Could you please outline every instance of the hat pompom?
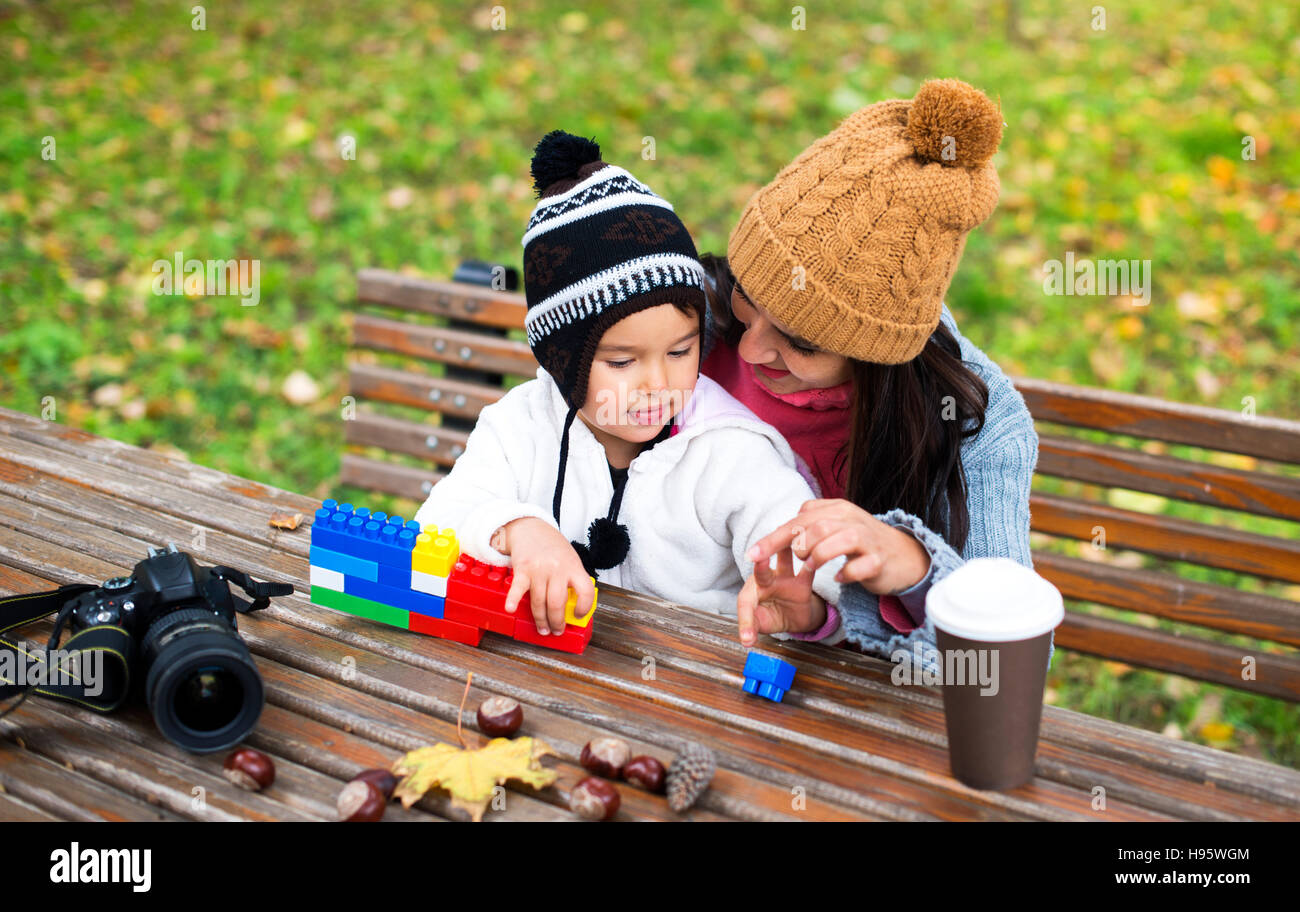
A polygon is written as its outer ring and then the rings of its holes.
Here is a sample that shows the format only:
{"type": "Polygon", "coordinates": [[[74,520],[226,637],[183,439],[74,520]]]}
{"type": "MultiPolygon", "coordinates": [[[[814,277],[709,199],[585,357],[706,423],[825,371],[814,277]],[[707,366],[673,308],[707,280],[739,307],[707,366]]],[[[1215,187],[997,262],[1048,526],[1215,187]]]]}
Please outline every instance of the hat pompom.
{"type": "Polygon", "coordinates": [[[586,139],[555,129],[542,138],[535,148],[531,166],[531,172],[537,197],[542,197],[549,186],[560,181],[579,179],[579,169],[583,166],[600,160],[601,154],[599,146],[594,140],[586,139]]]}
{"type": "Polygon", "coordinates": [[[904,133],[920,158],[946,165],[970,168],[981,166],[991,158],[998,148],[1002,134],[1003,120],[999,108],[983,93],[967,83],[955,79],[929,80],[921,86],[911,104],[904,133]]]}

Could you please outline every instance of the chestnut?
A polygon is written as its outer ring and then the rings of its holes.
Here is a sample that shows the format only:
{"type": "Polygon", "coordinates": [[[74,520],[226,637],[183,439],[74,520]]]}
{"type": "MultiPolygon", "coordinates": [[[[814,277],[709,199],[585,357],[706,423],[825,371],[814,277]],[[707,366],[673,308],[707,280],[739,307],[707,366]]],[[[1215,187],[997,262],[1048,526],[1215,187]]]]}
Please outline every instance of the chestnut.
{"type": "Polygon", "coordinates": [[[617,788],[606,780],[594,776],[583,779],[570,792],[570,809],[579,816],[591,820],[608,820],[616,814],[620,805],[620,796],[617,788]]]}
{"type": "Polygon", "coordinates": [[[345,785],[337,798],[337,808],[340,820],[346,822],[375,822],[382,818],[387,802],[380,789],[373,782],[362,779],[354,779],[345,785]]]}
{"type": "Polygon", "coordinates": [[[598,775],[613,779],[620,779],[624,767],[630,757],[630,748],[625,740],[609,737],[603,737],[592,740],[584,746],[580,759],[581,766],[598,775]]]}
{"type": "Polygon", "coordinates": [[[273,784],[275,777],[275,768],[270,756],[251,748],[241,748],[228,755],[223,766],[223,775],[236,786],[251,791],[259,791],[273,784]]]}
{"type": "Polygon", "coordinates": [[[477,720],[480,731],[491,737],[509,737],[519,729],[523,720],[522,708],[516,699],[502,696],[492,696],[483,701],[477,712],[477,720]]]}
{"type": "Polygon", "coordinates": [[[366,770],[353,777],[352,782],[361,781],[369,782],[376,786],[385,800],[390,800],[399,780],[388,769],[377,768],[366,770]]]}
{"type": "Polygon", "coordinates": [[[662,793],[665,789],[665,783],[666,771],[664,765],[656,758],[646,755],[642,755],[633,758],[624,766],[623,775],[627,781],[639,786],[652,793],[662,793]]]}

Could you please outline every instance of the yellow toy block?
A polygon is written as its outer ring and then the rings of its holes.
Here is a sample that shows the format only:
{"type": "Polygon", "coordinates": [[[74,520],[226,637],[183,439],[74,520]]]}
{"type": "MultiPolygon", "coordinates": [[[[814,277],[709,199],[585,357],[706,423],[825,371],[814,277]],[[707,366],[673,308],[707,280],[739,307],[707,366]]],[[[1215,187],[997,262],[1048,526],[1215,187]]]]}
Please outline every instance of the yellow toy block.
{"type": "MultiPolygon", "coordinates": [[[[568,599],[565,606],[565,616],[566,624],[570,624],[584,628],[589,626],[594,616],[598,603],[599,588],[595,586],[595,597],[590,611],[580,619],[576,616],[575,612],[577,601],[576,591],[570,589],[568,599]]],[[[594,578],[589,577],[594,586],[595,582],[594,578]]]]}
{"type": "Polygon", "coordinates": [[[450,529],[437,530],[430,526],[431,532],[423,532],[417,536],[415,546],[412,552],[412,570],[442,577],[448,577],[459,556],[459,549],[454,530],[450,529]]]}

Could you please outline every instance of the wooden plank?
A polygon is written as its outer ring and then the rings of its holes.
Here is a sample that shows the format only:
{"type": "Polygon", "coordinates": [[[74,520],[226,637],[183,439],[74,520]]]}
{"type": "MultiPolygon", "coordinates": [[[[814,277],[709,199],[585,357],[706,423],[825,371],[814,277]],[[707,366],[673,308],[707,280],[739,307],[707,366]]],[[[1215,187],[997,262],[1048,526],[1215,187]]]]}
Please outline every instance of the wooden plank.
{"type": "Polygon", "coordinates": [[[500,399],[504,394],[505,390],[455,380],[418,374],[375,365],[355,363],[350,365],[349,386],[351,394],[357,398],[395,403],[467,418],[476,418],[483,407],[500,399]]]}
{"type": "Polygon", "coordinates": [[[25,802],[0,790],[0,823],[29,822],[54,822],[62,819],[46,811],[25,802]]]}
{"type": "Polygon", "coordinates": [[[1223,645],[1068,610],[1065,619],[1056,632],[1054,643],[1058,646],[1137,666],[1155,669],[1292,701],[1300,700],[1300,658],[1261,652],[1251,652],[1245,647],[1223,645]],[[1249,653],[1255,660],[1256,680],[1242,680],[1243,660],[1249,653]]]}
{"type": "MultiPolygon", "coordinates": [[[[985,796],[972,792],[969,801],[961,801],[835,756],[819,757],[815,770],[809,765],[809,751],[776,737],[760,738],[671,704],[665,674],[646,688],[662,696],[652,702],[589,680],[592,667],[604,667],[609,662],[598,642],[579,657],[550,652],[490,634],[477,649],[386,629],[344,616],[325,617],[336,636],[305,648],[286,635],[257,643],[257,650],[276,650],[275,658],[336,679],[344,672],[343,656],[353,655],[357,672],[350,685],[439,717],[455,714],[466,670],[474,672],[474,684],[484,691],[512,696],[524,703],[526,721],[544,711],[532,732],[540,735],[572,763],[588,739],[601,733],[623,736],[637,749],[669,759],[685,740],[696,740],[715,750],[720,767],[718,789],[708,792],[699,807],[701,812],[721,812],[744,819],[768,819],[772,811],[790,812],[791,786],[804,786],[809,802],[821,801],[894,819],[933,819],[934,811],[959,819],[1045,816],[1024,799],[1005,799],[1020,810],[1018,814],[980,813],[985,796]],[[734,774],[761,781],[759,792],[732,791],[743,784],[734,774]],[[443,681],[421,672],[419,665],[441,672],[443,681]],[[760,813],[751,803],[760,800],[771,809],[760,813]],[[372,655],[356,651],[364,644],[372,655]],[[906,795],[905,809],[896,805],[906,795]]],[[[640,680],[641,663],[616,659],[618,680],[640,680]]],[[[736,688],[728,688],[728,696],[751,709],[752,702],[736,688]]],[[[298,626],[307,618],[306,610],[285,619],[298,626]]]]}
{"type": "MultiPolygon", "coordinates": [[[[826,712],[842,725],[899,735],[945,749],[943,703],[937,688],[897,686],[890,681],[891,664],[848,651],[764,641],[762,649],[778,654],[799,668],[798,686],[785,699],[801,713],[826,712]]],[[[1260,819],[1276,816],[1274,791],[1266,791],[1267,800],[1217,794],[1212,808],[1205,806],[1202,778],[1183,778],[1180,769],[1161,770],[1157,760],[1148,771],[1092,755],[1086,743],[1054,744],[1054,727],[1045,721],[1040,733],[1040,747],[1035,769],[1038,779],[1079,787],[1090,793],[1097,784],[1106,786],[1112,809],[1131,814],[1138,809],[1150,809],[1173,818],[1215,820],[1260,819]]],[[[744,660],[733,639],[720,635],[716,619],[682,618],[692,613],[678,610],[669,616],[650,608],[645,597],[607,586],[601,591],[611,610],[598,620],[611,648],[638,660],[645,654],[656,656],[659,667],[679,668],[706,675],[717,656],[736,651],[735,668],[744,660]]],[[[1291,773],[1288,788],[1296,803],[1295,818],[1300,820],[1300,775],[1291,773]]],[[[1160,754],[1159,746],[1146,745],[1147,750],[1160,754]]],[[[1088,723],[1093,717],[1073,713],[1088,723]]]]}
{"type": "Polygon", "coordinates": [[[358,274],[358,299],[363,302],[381,304],[417,313],[429,314],[509,329],[523,329],[527,307],[524,296],[516,293],[497,291],[482,286],[407,276],[381,269],[361,269],[358,274]]]}
{"type": "Polygon", "coordinates": [[[354,347],[380,351],[488,372],[530,378],[536,374],[538,365],[528,345],[515,340],[497,338],[463,330],[413,324],[366,314],[356,314],[352,329],[352,343],[354,347]]]}
{"type": "Polygon", "coordinates": [[[60,765],[14,742],[0,749],[0,790],[23,799],[32,805],[43,809],[56,819],[75,821],[173,821],[183,819],[180,815],[144,800],[127,796],[87,776],[60,765]]]}
{"type": "Polygon", "coordinates": [[[434,484],[446,474],[428,469],[418,469],[368,458],[351,453],[344,453],[341,460],[340,483],[420,501],[427,497],[434,484]]]}
{"type": "Polygon", "coordinates": [[[1291,520],[1300,520],[1300,479],[1257,471],[1245,471],[1103,444],[1096,444],[1060,436],[1040,435],[1036,473],[1114,487],[1152,493],[1181,500],[1291,520]]]}
{"type": "MultiPolygon", "coordinates": [[[[0,738],[12,743],[21,737],[28,749],[95,780],[119,792],[159,806],[177,815],[199,820],[284,819],[326,819],[323,814],[307,814],[284,803],[285,792],[249,793],[229,783],[220,772],[223,757],[185,755],[185,759],[174,759],[146,746],[148,722],[126,710],[109,717],[57,701],[27,700],[11,715],[0,720],[0,738]]],[[[282,764],[277,763],[277,779],[282,773],[282,764]]]]}
{"type": "Polygon", "coordinates": [[[1170,402],[1156,398],[1028,378],[1012,378],[1035,420],[1104,430],[1116,433],[1245,454],[1286,463],[1300,463],[1300,422],[1279,418],[1258,416],[1248,417],[1234,411],[1170,402]]]}
{"type": "MultiPolygon", "coordinates": [[[[268,515],[275,510],[292,512],[312,500],[298,493],[231,475],[156,451],[144,449],[0,407],[0,439],[10,441],[9,448],[15,450],[23,443],[35,445],[39,450],[24,448],[22,452],[40,452],[50,457],[58,454],[89,458],[95,463],[123,470],[137,476],[154,479],[176,490],[200,493],[206,498],[205,503],[218,508],[221,502],[247,509],[254,499],[262,503],[268,515]]],[[[0,472],[0,478],[20,483],[29,470],[10,461],[0,472]]]]}
{"type": "Polygon", "coordinates": [[[1251,533],[1220,526],[1213,526],[1172,517],[1134,512],[1095,502],[1044,494],[1032,494],[1030,500],[1031,528],[1036,531],[1087,541],[1095,540],[1098,526],[1104,531],[1104,547],[1130,549],[1171,559],[1291,582],[1300,582],[1300,542],[1251,533]]]}
{"type": "MultiPolygon", "coordinates": [[[[367,677],[346,682],[332,678],[345,666],[324,662],[314,649],[309,656],[284,647],[283,638],[256,641],[259,664],[276,705],[289,708],[326,732],[342,730],[374,740],[387,760],[376,765],[388,767],[406,751],[437,743],[457,744],[455,717],[465,682],[396,665],[381,668],[382,659],[355,649],[338,650],[354,657],[357,669],[367,677]],[[405,691],[397,682],[402,680],[427,682],[427,688],[405,691]],[[264,656],[263,647],[268,645],[277,658],[264,656]],[[396,678],[385,673],[389,668],[400,669],[396,678]],[[310,673],[319,669],[329,676],[310,673]]],[[[568,805],[568,790],[588,774],[577,762],[584,741],[571,753],[567,741],[553,737],[551,721],[533,707],[526,707],[526,734],[539,737],[561,754],[542,763],[560,774],[554,787],[538,790],[516,783],[507,783],[506,815],[511,820],[573,820],[568,805]]],[[[632,788],[621,788],[623,819],[669,820],[674,818],[664,799],[632,788]]],[[[475,729],[474,709],[489,693],[472,687],[461,732],[467,744],[473,748],[487,741],[475,729]]],[[[430,794],[428,804],[446,816],[460,817],[443,794],[430,794]]],[[[706,812],[707,819],[724,820],[725,816],[706,812]]]]}
{"type": "Polygon", "coordinates": [[[345,441],[353,445],[378,447],[394,453],[402,453],[426,459],[437,464],[450,467],[464,451],[469,434],[461,430],[379,414],[368,410],[359,410],[354,418],[345,422],[345,441]]]}
{"type": "Polygon", "coordinates": [[[1035,550],[1033,557],[1036,571],[1057,586],[1066,598],[1085,601],[1292,645],[1300,645],[1300,604],[1286,600],[1218,585],[1189,580],[1165,573],[1127,568],[1035,550]]]}

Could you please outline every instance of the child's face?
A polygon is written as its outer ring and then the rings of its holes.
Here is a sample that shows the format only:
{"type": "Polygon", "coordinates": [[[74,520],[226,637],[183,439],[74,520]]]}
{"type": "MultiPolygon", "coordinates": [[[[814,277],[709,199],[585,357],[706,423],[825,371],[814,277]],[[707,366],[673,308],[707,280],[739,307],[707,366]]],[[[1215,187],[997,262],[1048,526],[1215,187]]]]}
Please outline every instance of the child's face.
{"type": "Polygon", "coordinates": [[[586,399],[579,413],[601,443],[640,444],[653,440],[670,420],[684,408],[698,378],[700,337],[697,316],[666,303],[637,312],[617,322],[606,331],[597,348],[590,368],[586,399]]]}

